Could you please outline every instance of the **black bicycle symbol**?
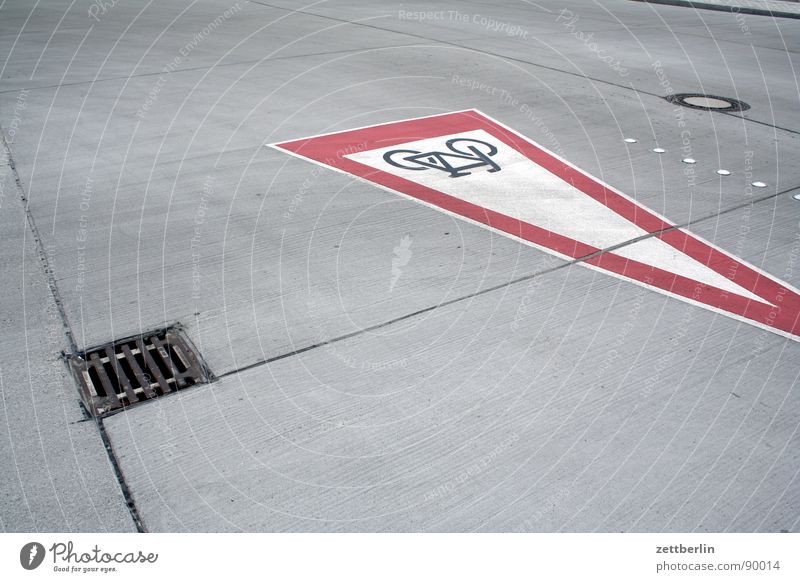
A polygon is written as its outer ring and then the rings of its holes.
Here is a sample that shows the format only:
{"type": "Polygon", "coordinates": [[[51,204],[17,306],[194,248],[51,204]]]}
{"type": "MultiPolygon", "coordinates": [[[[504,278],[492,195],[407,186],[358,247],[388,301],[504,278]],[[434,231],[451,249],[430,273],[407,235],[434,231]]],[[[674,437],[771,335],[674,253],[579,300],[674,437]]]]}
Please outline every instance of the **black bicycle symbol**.
{"type": "Polygon", "coordinates": [[[478,140],[466,138],[455,138],[447,141],[444,145],[451,151],[447,152],[436,151],[428,152],[400,149],[386,152],[383,157],[384,161],[396,167],[411,170],[422,170],[433,169],[448,172],[452,178],[470,175],[469,170],[485,166],[489,167],[488,172],[496,172],[501,170],[500,166],[489,158],[499,151],[494,145],[478,140]],[[468,162],[457,165],[452,160],[467,160],[468,162]]]}

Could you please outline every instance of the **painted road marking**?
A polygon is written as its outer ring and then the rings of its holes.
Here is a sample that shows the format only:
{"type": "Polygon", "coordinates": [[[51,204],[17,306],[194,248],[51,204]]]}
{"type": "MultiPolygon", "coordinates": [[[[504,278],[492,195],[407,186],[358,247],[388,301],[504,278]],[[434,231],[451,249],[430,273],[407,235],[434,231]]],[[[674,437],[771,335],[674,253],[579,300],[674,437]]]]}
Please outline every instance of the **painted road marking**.
{"type": "Polygon", "coordinates": [[[634,243],[593,256],[578,263],[800,341],[800,294],[797,290],[680,228],[608,185],[587,174],[546,149],[476,110],[470,110],[395,122],[274,144],[278,149],[359,178],[499,232],[565,259],[578,259],[644,237],[634,243]]]}

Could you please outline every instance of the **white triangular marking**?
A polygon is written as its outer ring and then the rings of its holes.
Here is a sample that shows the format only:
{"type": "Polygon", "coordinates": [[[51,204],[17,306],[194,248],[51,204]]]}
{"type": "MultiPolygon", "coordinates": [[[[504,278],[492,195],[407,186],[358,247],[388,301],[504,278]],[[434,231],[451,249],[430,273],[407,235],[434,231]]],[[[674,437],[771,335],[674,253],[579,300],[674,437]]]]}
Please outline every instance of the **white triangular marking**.
{"type": "Polygon", "coordinates": [[[726,278],[659,239],[652,237],[612,251],[617,255],[651,265],[671,273],[678,274],[693,280],[769,305],[769,303],[726,278]]]}
{"type": "MultiPolygon", "coordinates": [[[[600,249],[606,249],[646,235],[647,232],[504,144],[483,130],[475,130],[351,154],[345,157],[369,166],[404,178],[474,204],[543,228],[600,249]],[[419,170],[399,168],[384,161],[383,156],[388,151],[403,149],[425,152],[448,151],[444,142],[454,138],[476,139],[494,145],[499,151],[490,158],[502,168],[497,172],[489,172],[484,167],[475,169],[467,176],[452,178],[447,172],[435,169],[419,170]]],[[[615,254],[763,303],[764,300],[657,238],[653,237],[613,250],[615,254]]]]}

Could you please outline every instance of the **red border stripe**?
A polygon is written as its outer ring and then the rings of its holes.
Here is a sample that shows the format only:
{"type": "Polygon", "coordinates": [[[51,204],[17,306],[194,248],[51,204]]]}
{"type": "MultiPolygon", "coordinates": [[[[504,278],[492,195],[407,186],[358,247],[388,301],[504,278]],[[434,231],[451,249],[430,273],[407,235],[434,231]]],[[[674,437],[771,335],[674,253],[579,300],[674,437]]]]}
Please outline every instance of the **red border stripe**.
{"type": "Polygon", "coordinates": [[[586,263],[607,271],[800,337],[800,296],[783,284],[762,274],[662,219],[650,211],[555,156],[534,143],[477,112],[471,110],[397,122],[275,144],[279,148],[334,168],[462,216],[513,236],[576,259],[596,253],[599,249],[537,226],[468,202],[393,174],[376,169],[345,157],[350,154],[425,139],[476,130],[485,131],[559,178],[612,210],[646,232],[653,233],[664,242],[764,300],[765,304],[608,252],[586,259],[586,263]]]}

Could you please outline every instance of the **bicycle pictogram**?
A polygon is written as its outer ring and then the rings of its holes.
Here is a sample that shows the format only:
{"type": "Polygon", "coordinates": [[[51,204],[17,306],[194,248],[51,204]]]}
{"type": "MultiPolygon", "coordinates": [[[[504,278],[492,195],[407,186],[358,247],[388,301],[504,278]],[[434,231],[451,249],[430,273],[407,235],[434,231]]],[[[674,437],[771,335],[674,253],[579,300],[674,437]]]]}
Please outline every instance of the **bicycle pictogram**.
{"type": "Polygon", "coordinates": [[[486,166],[489,172],[496,172],[501,170],[500,166],[491,159],[498,151],[494,145],[480,140],[465,138],[456,138],[448,140],[445,144],[449,151],[440,151],[420,152],[415,150],[405,149],[394,150],[384,153],[383,160],[396,167],[411,170],[422,170],[435,169],[449,173],[451,178],[463,177],[471,174],[470,170],[486,166]]]}

